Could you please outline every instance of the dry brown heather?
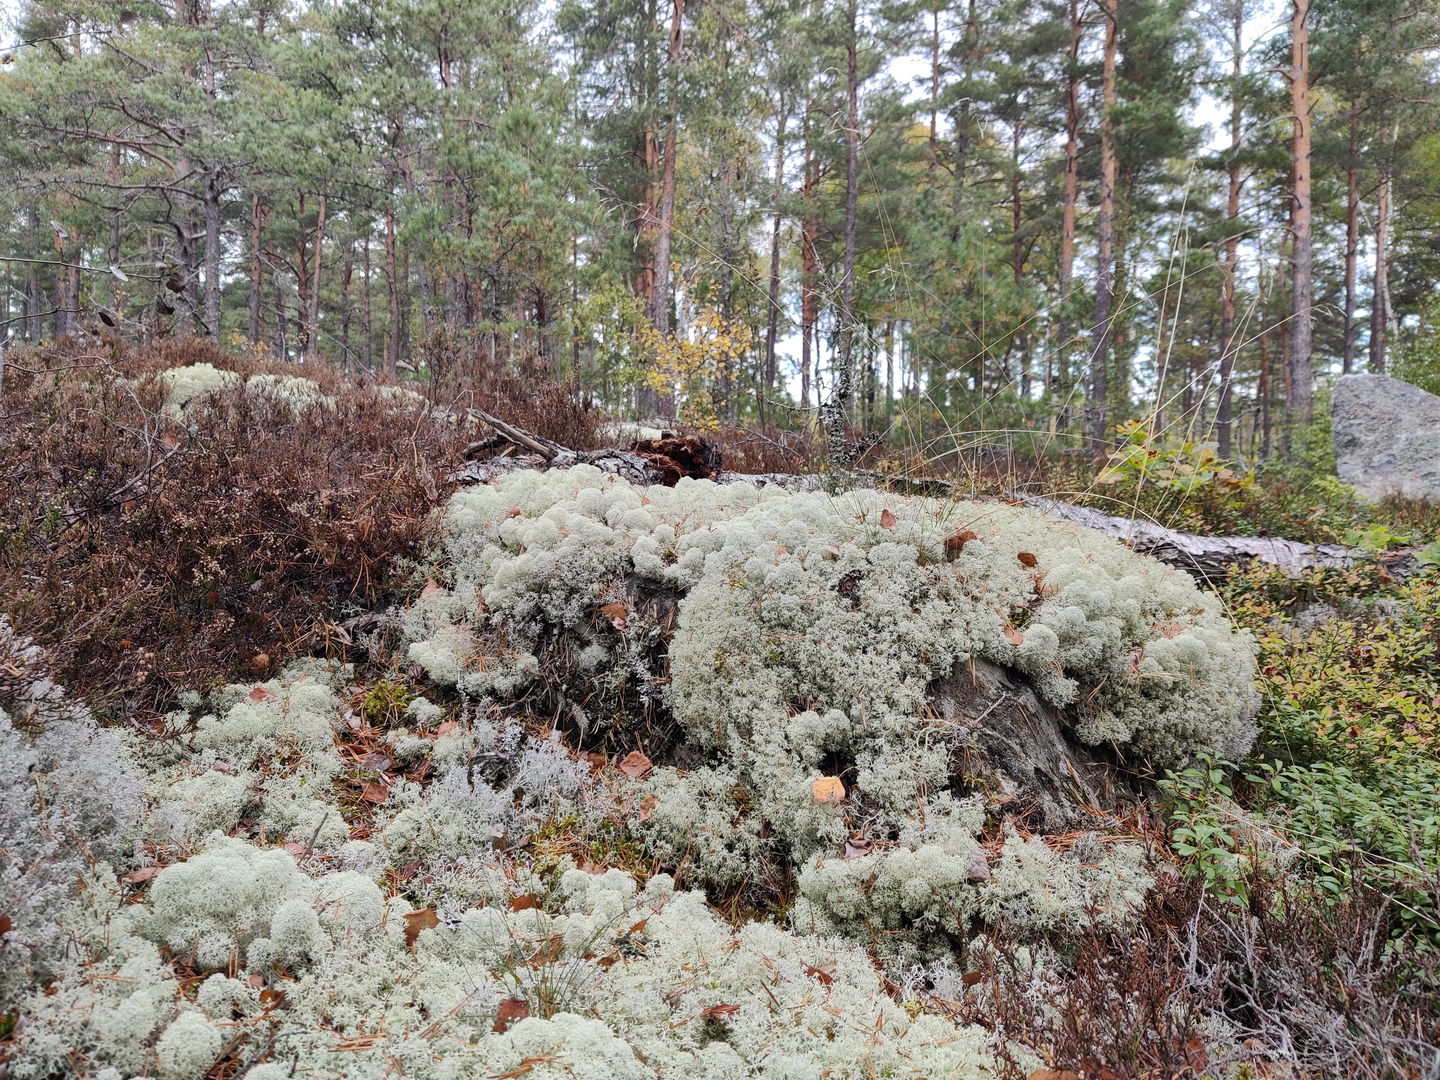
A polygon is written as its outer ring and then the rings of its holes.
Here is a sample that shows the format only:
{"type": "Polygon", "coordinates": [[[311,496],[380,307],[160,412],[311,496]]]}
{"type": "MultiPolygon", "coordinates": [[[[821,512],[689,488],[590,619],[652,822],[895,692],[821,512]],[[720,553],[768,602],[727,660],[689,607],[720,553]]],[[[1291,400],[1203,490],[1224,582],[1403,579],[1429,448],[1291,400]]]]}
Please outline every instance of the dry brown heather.
{"type": "Polygon", "coordinates": [[[363,382],[344,382],[331,371],[275,364],[192,341],[162,341],[138,348],[115,343],[15,351],[9,358],[0,417],[0,594],[16,625],[54,651],[58,680],[101,707],[119,705],[139,716],[163,706],[181,687],[203,687],[247,671],[275,668],[290,656],[315,650],[323,624],[381,603],[404,582],[403,560],[417,553],[433,508],[447,491],[444,477],[474,433],[414,409],[402,415],[363,382]],[[185,423],[163,412],[163,389],[146,375],[198,362],[250,374],[273,372],[314,378],[335,400],[335,407],[294,410],[264,397],[231,392],[189,407],[185,423]]]}

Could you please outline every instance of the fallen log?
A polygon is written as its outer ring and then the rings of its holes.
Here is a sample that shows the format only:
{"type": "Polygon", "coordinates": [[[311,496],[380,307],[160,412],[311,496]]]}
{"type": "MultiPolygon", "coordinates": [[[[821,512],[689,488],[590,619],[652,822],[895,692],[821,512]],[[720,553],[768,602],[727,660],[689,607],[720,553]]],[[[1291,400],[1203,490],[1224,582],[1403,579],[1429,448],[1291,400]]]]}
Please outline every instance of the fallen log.
{"type": "MultiPolygon", "coordinates": [[[[1210,536],[1175,530],[1142,519],[1117,516],[1048,497],[1019,494],[1012,499],[1048,515],[1104,533],[1136,551],[1182,569],[1208,584],[1223,580],[1232,570],[1258,563],[1274,566],[1292,576],[1317,568],[1344,568],[1378,562],[1393,575],[1404,578],[1419,567],[1409,549],[1382,554],[1337,544],[1313,544],[1273,537],[1210,536]]],[[[709,478],[721,483],[742,482],[778,486],[791,490],[819,490],[826,479],[818,474],[743,474],[720,470],[719,456],[696,440],[661,439],[637,444],[631,449],[611,448],[587,452],[573,451],[476,409],[470,410],[496,432],[496,437],[467,447],[466,457],[500,447],[502,452],[471,462],[450,477],[460,484],[485,483],[515,469],[566,468],[584,462],[638,484],[674,484],[681,475],[709,478]]],[[[904,478],[866,470],[852,470],[847,474],[860,483],[903,490],[911,494],[950,496],[962,493],[956,484],[939,478],[904,478]]]]}

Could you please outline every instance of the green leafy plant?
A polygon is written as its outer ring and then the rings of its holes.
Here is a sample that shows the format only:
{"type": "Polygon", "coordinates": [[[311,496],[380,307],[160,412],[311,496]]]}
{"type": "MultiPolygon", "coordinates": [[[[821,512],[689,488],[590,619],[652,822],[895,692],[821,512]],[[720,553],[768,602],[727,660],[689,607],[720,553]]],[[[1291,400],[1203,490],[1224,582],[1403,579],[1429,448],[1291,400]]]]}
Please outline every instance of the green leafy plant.
{"type": "Polygon", "coordinates": [[[1248,901],[1247,877],[1253,865],[1252,857],[1241,850],[1233,818],[1224,808],[1234,805],[1234,793],[1227,778],[1234,767],[1209,755],[1202,755],[1195,765],[1169,773],[1159,786],[1166,796],[1166,813],[1172,824],[1171,843],[1175,852],[1185,858],[1185,875],[1204,883],[1206,890],[1226,902],[1244,906],[1248,901]]]}

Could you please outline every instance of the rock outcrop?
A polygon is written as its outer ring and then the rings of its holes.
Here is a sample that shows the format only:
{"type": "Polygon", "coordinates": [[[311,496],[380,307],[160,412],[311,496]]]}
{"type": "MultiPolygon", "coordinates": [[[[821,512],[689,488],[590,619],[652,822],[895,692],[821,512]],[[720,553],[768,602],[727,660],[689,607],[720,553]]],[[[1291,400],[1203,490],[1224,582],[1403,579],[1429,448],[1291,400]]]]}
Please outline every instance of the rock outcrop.
{"type": "Polygon", "coordinates": [[[1383,375],[1359,374],[1343,376],[1335,383],[1332,404],[1332,420],[1338,475],[1366,499],[1378,499],[1391,494],[1427,499],[1440,499],[1440,398],[1412,385],[1383,375]]]}

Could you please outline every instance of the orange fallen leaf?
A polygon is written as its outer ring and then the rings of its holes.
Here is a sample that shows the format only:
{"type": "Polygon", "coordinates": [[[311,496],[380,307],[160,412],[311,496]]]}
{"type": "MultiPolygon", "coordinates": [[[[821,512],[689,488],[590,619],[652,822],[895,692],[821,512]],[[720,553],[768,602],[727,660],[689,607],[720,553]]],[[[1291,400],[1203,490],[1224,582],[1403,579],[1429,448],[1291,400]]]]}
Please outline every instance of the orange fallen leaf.
{"type": "Polygon", "coordinates": [[[623,603],[615,602],[601,606],[600,612],[609,618],[616,629],[623,629],[628,619],[629,611],[623,603]]]}
{"type": "Polygon", "coordinates": [[[896,516],[887,508],[882,510],[880,520],[881,527],[887,529],[893,529],[897,522],[896,516]]]}
{"type": "MultiPolygon", "coordinates": [[[[507,998],[500,1003],[492,1030],[497,1033],[502,1033],[507,1030],[512,1023],[529,1016],[530,1010],[528,1002],[521,998],[507,998]]],[[[518,1076],[523,1074],[514,1073],[518,1076]]]]}
{"type": "Polygon", "coordinates": [[[976,985],[981,982],[983,977],[980,972],[973,971],[965,973],[962,977],[962,984],[967,987],[971,987],[976,985]]]}
{"type": "Polygon", "coordinates": [[[1027,552],[1021,552],[1016,556],[1020,562],[1027,567],[1034,568],[1038,562],[1037,558],[1033,553],[1027,552]]]}
{"type": "Polygon", "coordinates": [[[808,976],[814,978],[824,986],[829,987],[833,982],[833,974],[837,965],[831,963],[817,966],[807,966],[806,971],[808,976]]]}
{"type": "Polygon", "coordinates": [[[812,795],[815,802],[820,803],[841,803],[847,794],[840,777],[819,777],[812,782],[812,795]]]}
{"type": "Polygon", "coordinates": [[[946,538],[945,547],[947,554],[952,558],[959,554],[968,542],[978,539],[977,534],[969,530],[963,530],[951,534],[946,538]]]}
{"type": "Polygon", "coordinates": [[[435,927],[439,925],[438,915],[433,907],[428,907],[408,913],[403,916],[405,927],[404,933],[407,945],[413,949],[419,934],[425,929],[435,927]]]}
{"type": "Polygon", "coordinates": [[[11,917],[6,914],[0,917],[0,938],[2,938],[13,929],[13,923],[11,917]]]}
{"type": "Polygon", "coordinates": [[[539,900],[536,896],[526,894],[513,897],[507,905],[510,911],[518,911],[534,909],[538,909],[542,906],[539,900]]]}
{"type": "Polygon", "coordinates": [[[651,759],[640,751],[631,751],[618,765],[619,771],[626,775],[637,779],[649,773],[653,767],[651,759]]]}
{"type": "Polygon", "coordinates": [[[1003,633],[1007,641],[1013,645],[1018,646],[1022,645],[1025,639],[1023,633],[1012,625],[1007,623],[1003,629],[1003,633]]]}

